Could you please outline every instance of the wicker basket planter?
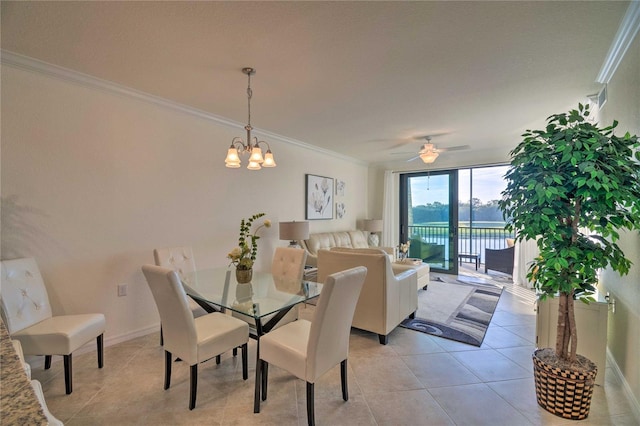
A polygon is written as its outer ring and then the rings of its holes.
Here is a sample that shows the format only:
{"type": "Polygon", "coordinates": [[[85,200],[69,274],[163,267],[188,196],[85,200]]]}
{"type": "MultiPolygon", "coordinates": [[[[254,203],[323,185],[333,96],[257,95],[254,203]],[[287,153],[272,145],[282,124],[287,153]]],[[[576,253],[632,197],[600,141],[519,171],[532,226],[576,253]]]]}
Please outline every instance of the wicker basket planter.
{"type": "Polygon", "coordinates": [[[585,419],[589,413],[597,369],[595,364],[581,355],[577,355],[580,362],[584,365],[589,366],[590,370],[585,373],[569,369],[564,369],[552,366],[543,361],[538,355],[542,351],[548,351],[552,349],[537,349],[533,355],[535,387],[538,404],[551,413],[563,418],[575,420],[585,419]]]}

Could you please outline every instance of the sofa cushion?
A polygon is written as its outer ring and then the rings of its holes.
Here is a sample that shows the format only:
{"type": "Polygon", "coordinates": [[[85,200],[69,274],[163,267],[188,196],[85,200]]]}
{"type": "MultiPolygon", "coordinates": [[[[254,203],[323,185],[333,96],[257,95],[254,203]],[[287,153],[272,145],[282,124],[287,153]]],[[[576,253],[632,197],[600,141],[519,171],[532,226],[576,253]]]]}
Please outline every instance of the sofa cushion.
{"type": "MultiPolygon", "coordinates": [[[[351,242],[351,247],[356,248],[361,248],[365,249],[369,248],[368,238],[365,232],[359,231],[348,231],[351,242]]],[[[341,245],[338,247],[349,247],[347,246],[341,245]]]]}

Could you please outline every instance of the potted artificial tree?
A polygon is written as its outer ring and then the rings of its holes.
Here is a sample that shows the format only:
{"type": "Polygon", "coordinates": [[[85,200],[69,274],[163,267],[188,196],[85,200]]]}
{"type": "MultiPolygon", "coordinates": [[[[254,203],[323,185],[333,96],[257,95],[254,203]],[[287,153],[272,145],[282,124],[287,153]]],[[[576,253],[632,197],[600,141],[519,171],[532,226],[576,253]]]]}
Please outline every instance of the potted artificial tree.
{"type": "Polygon", "coordinates": [[[589,108],[579,103],[578,110],[549,116],[545,130],[526,130],[523,141],[511,152],[511,166],[505,176],[507,186],[499,205],[507,221],[507,229],[517,231],[517,240],[536,239],[540,254],[530,266],[527,275],[542,300],[548,297],[559,297],[556,348],[537,349],[533,356],[537,398],[539,404],[552,413],[566,418],[582,419],[588,416],[594,381],[597,371],[595,364],[577,353],[577,333],[574,312],[574,301],[592,302],[599,269],[609,267],[621,274],[628,273],[631,263],[616,243],[621,229],[640,229],[640,157],[638,137],[627,134],[621,137],[615,135],[616,121],[605,129],[589,121],[589,108]]]}

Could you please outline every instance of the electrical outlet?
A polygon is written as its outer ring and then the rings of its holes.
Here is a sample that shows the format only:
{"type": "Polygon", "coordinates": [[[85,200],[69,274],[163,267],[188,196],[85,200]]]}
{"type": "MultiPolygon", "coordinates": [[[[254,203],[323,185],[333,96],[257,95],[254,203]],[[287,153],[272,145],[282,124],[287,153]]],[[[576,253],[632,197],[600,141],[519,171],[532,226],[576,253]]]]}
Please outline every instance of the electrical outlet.
{"type": "Polygon", "coordinates": [[[118,296],[126,296],[127,294],[127,284],[119,284],[118,287],[118,296]]]}

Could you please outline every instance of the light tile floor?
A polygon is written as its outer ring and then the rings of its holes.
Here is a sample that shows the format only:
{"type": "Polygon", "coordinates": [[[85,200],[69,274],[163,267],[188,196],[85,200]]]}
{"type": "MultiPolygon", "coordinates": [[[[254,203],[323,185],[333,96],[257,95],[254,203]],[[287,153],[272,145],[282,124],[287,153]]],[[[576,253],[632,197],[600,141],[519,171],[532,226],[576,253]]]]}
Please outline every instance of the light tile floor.
{"type": "MultiPolygon", "coordinates": [[[[376,335],[355,330],[351,334],[348,374],[350,399],[345,403],[341,397],[339,368],[334,368],[316,384],[316,420],[319,425],[555,425],[571,424],[606,425],[638,425],[624,396],[621,384],[609,368],[606,372],[605,386],[595,388],[590,417],[580,422],[564,420],[550,414],[536,404],[530,353],[534,350],[535,317],[532,293],[508,285],[501,298],[482,346],[476,347],[401,328],[391,332],[388,346],[380,345],[376,335]]],[[[240,357],[232,358],[230,353],[224,354],[220,366],[211,360],[199,367],[197,407],[192,411],[188,411],[189,367],[174,363],[171,388],[163,391],[164,359],[157,333],[105,348],[105,368],[98,369],[94,351],[74,357],[74,392],[65,396],[62,362],[55,360],[50,371],[33,368],[33,378],[41,381],[50,411],[67,425],[254,425],[306,425],[305,384],[276,367],[270,367],[269,396],[258,415],[253,413],[253,374],[246,382],[241,379],[240,357]]],[[[302,318],[311,318],[315,307],[308,305],[300,309],[302,318]]],[[[255,343],[250,341],[250,370],[255,366],[255,343]]]]}

